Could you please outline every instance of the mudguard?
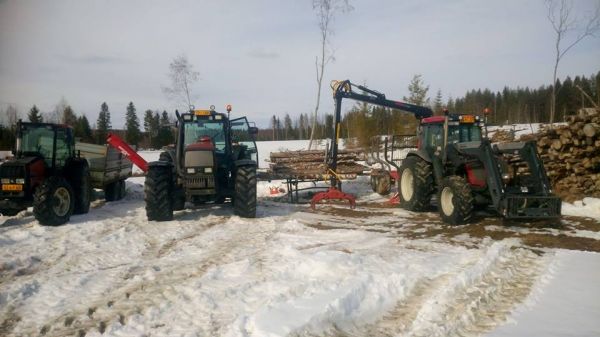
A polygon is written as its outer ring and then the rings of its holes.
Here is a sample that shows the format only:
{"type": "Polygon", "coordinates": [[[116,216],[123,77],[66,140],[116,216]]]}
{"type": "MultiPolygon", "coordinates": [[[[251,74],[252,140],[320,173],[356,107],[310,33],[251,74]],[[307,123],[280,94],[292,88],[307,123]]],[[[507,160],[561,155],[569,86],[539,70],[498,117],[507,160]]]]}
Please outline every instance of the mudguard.
{"type": "Polygon", "coordinates": [[[253,160],[249,159],[242,159],[234,161],[234,163],[236,167],[245,166],[253,166],[257,167],[257,163],[253,160]]]}

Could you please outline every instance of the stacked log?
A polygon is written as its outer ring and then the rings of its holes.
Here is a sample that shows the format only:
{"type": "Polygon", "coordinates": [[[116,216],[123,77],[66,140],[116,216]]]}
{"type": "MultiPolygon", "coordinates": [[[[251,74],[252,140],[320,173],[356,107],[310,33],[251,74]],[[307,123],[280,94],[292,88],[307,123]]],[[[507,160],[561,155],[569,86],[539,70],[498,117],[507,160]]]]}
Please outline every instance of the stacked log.
{"type": "MultiPolygon", "coordinates": [[[[276,176],[286,178],[290,177],[299,178],[318,178],[327,175],[326,153],[325,150],[303,150],[299,151],[270,152],[270,172],[276,176]]],[[[362,174],[367,168],[357,162],[364,160],[362,152],[358,151],[339,150],[337,160],[337,175],[354,176],[362,174]]]]}
{"type": "Polygon", "coordinates": [[[569,201],[580,199],[585,196],[600,197],[600,109],[583,109],[576,115],[568,116],[566,125],[542,128],[538,134],[522,136],[521,140],[533,139],[537,141],[538,151],[544,163],[548,176],[552,183],[557,194],[569,201]]]}
{"type": "Polygon", "coordinates": [[[507,130],[499,129],[495,131],[491,137],[491,142],[495,143],[500,142],[509,142],[514,141],[515,137],[515,132],[511,130],[507,130]]]}

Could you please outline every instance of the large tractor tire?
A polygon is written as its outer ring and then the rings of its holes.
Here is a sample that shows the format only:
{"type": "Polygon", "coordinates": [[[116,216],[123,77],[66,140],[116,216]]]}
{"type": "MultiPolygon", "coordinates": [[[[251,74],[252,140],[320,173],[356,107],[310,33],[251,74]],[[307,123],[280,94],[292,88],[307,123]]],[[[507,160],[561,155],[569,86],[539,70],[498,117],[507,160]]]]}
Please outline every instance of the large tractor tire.
{"type": "Polygon", "coordinates": [[[87,165],[83,165],[75,174],[72,181],[73,183],[73,188],[75,195],[75,203],[74,214],[85,214],[89,212],[90,204],[91,200],[92,190],[90,174],[89,169],[87,165]]]}
{"type": "Polygon", "coordinates": [[[105,201],[110,202],[118,200],[118,190],[119,192],[118,185],[118,181],[105,185],[104,189],[105,201]]]}
{"type": "Polygon", "coordinates": [[[450,176],[443,179],[438,198],[438,209],[442,219],[446,223],[453,225],[459,225],[468,222],[471,218],[473,210],[473,198],[470,186],[469,185],[464,178],[457,176],[450,176]]]}
{"type": "Polygon", "coordinates": [[[146,210],[147,217],[149,221],[165,221],[172,220],[173,216],[173,174],[171,168],[167,166],[150,166],[146,175],[144,190],[145,194],[146,210]]]}
{"type": "Polygon", "coordinates": [[[33,212],[35,217],[41,225],[50,226],[56,226],[61,225],[69,221],[71,215],[73,214],[75,206],[75,194],[70,184],[64,178],[55,176],[47,179],[37,188],[34,195],[33,208],[33,212]]]}
{"type": "Polygon", "coordinates": [[[257,201],[256,188],[257,182],[256,171],[256,167],[252,166],[242,166],[237,168],[235,180],[235,194],[233,200],[234,214],[235,214],[241,217],[250,218],[255,218],[256,216],[257,201]]]}
{"type": "Polygon", "coordinates": [[[373,191],[383,196],[388,195],[391,190],[392,180],[389,174],[385,171],[376,172],[372,173],[371,178],[371,186],[373,191]]]}
{"type": "Polygon", "coordinates": [[[430,164],[421,158],[416,156],[410,156],[403,160],[399,171],[398,190],[400,198],[400,206],[405,209],[411,211],[424,211],[429,207],[432,195],[434,191],[434,182],[432,168],[430,164]]]}

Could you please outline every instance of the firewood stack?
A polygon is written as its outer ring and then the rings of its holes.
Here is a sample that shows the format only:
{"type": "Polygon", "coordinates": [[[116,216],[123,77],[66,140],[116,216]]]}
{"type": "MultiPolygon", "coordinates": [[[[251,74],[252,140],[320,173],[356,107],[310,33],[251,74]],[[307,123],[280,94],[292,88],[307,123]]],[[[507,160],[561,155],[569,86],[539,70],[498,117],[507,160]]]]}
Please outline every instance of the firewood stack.
{"type": "MultiPolygon", "coordinates": [[[[320,178],[327,174],[327,166],[325,160],[326,153],[325,150],[303,150],[299,151],[270,152],[270,171],[276,176],[284,178],[290,177],[303,178],[320,178]]],[[[338,155],[337,173],[341,175],[350,176],[354,176],[362,174],[367,168],[356,162],[364,160],[364,155],[359,151],[339,150],[338,155]]]]}
{"type": "Polygon", "coordinates": [[[567,201],[575,200],[587,196],[600,197],[600,109],[581,109],[578,115],[568,116],[566,125],[542,128],[538,134],[522,136],[521,140],[537,139],[538,151],[544,163],[548,176],[552,183],[557,194],[567,201]]]}

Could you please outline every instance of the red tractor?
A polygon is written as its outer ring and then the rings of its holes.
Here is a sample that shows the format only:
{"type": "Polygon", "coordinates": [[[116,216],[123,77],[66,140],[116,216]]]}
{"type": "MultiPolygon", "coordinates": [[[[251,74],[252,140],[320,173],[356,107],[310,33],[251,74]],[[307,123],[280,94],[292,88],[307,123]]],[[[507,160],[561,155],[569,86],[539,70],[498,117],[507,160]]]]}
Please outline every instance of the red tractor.
{"type": "MultiPolygon", "coordinates": [[[[333,84],[336,107],[333,141],[329,154],[329,169],[335,172],[337,151],[337,137],[339,133],[342,99],[347,98],[413,113],[420,122],[416,137],[416,149],[409,151],[404,159],[399,160],[388,153],[406,147],[406,136],[386,138],[384,149],[385,153],[382,168],[374,173],[373,190],[384,193],[389,192],[385,185],[396,180],[401,207],[411,211],[423,211],[429,208],[433,195],[437,196],[438,210],[444,222],[452,224],[462,224],[470,221],[474,207],[491,208],[507,219],[552,219],[560,216],[561,199],[552,194],[550,183],[534,141],[492,144],[483,131],[484,121],[480,116],[452,114],[434,116],[429,108],[386,99],[384,94],[352,83],[347,80],[333,84]],[[355,92],[352,88],[357,88],[361,92],[355,92]]],[[[339,187],[340,183],[334,173],[331,183],[333,187],[339,187]]]]}

